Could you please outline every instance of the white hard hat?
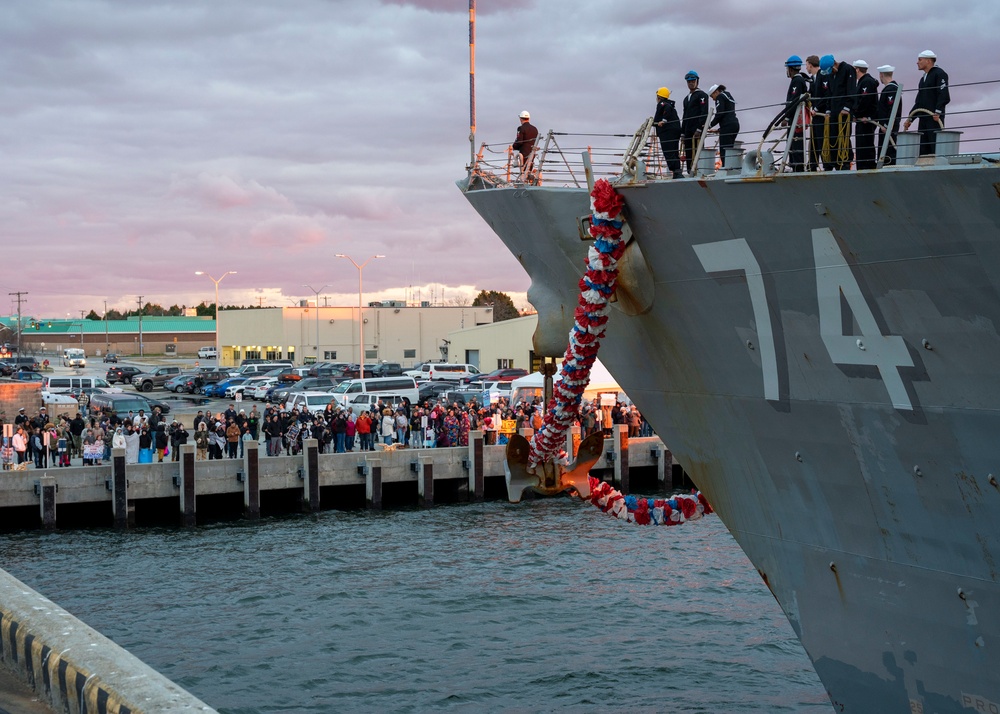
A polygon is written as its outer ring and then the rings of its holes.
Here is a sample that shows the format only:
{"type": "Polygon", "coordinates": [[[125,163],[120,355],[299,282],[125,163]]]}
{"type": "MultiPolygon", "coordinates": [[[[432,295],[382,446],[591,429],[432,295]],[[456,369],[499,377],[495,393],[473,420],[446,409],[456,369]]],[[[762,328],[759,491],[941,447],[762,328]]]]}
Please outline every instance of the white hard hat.
{"type": "Polygon", "coordinates": [[[523,111],[519,114],[519,118],[524,119],[530,119],[530,114],[527,110],[523,111]]]}
{"type": "Polygon", "coordinates": [[[868,69],[869,67],[868,63],[861,59],[853,61],[852,66],[855,68],[868,69]]]}
{"type": "Polygon", "coordinates": [[[895,67],[891,65],[882,65],[877,68],[877,71],[881,73],[891,74],[895,71],[895,67]]]}
{"type": "Polygon", "coordinates": [[[931,50],[923,50],[918,56],[918,58],[922,58],[937,59],[936,54],[931,50]]]}

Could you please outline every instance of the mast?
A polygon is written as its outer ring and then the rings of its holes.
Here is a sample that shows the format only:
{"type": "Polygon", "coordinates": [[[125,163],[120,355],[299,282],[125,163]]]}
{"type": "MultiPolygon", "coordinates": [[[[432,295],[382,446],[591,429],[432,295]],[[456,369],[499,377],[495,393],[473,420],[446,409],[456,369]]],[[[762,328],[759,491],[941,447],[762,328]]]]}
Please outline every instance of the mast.
{"type": "Polygon", "coordinates": [[[475,100],[475,0],[469,0],[469,41],[470,65],[470,167],[474,164],[475,160],[476,107],[475,100]]]}

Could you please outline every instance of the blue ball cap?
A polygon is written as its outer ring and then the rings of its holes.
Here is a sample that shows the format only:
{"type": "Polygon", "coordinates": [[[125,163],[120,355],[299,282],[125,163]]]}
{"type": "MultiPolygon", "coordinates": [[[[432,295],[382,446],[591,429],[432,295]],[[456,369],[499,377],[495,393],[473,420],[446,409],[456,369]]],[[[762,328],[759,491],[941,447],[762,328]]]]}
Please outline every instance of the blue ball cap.
{"type": "Polygon", "coordinates": [[[835,63],[834,55],[830,54],[826,54],[820,58],[820,72],[825,75],[830,73],[835,63]]]}
{"type": "Polygon", "coordinates": [[[688,81],[696,79],[700,79],[698,73],[694,70],[689,70],[685,76],[685,80],[688,81]]]}
{"type": "Polygon", "coordinates": [[[792,55],[786,60],[785,65],[787,67],[801,67],[803,63],[800,57],[796,55],[792,55]]]}

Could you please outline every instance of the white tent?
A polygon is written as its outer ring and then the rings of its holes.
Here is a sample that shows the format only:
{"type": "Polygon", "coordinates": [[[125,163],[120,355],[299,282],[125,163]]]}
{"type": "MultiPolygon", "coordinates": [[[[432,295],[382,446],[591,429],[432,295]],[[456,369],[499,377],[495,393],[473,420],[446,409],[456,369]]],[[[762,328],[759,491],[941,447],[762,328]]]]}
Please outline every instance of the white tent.
{"type": "MultiPolygon", "coordinates": [[[[591,369],[590,381],[583,397],[585,401],[593,401],[598,398],[598,394],[616,394],[616,399],[625,402],[629,401],[614,378],[598,359],[591,369]]],[[[512,405],[523,399],[531,400],[535,396],[541,397],[544,383],[544,377],[539,371],[512,381],[512,405]]],[[[558,371],[554,378],[556,382],[560,377],[558,371]]]]}

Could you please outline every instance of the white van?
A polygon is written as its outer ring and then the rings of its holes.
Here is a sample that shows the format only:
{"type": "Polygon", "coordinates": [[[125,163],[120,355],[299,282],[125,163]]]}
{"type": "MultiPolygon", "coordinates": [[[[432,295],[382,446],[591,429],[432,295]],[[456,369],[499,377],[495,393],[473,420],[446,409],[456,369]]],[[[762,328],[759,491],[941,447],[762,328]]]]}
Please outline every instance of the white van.
{"type": "Polygon", "coordinates": [[[275,369],[288,367],[290,372],[293,365],[291,361],[277,361],[275,362],[259,363],[243,365],[237,372],[238,376],[250,377],[257,376],[261,376],[275,369]]]}
{"type": "Polygon", "coordinates": [[[63,350],[62,363],[64,367],[84,368],[86,365],[85,351],[81,348],[68,348],[63,350]]]}
{"type": "Polygon", "coordinates": [[[473,365],[465,363],[432,363],[428,365],[428,379],[433,380],[444,380],[457,382],[480,374],[479,369],[473,365]]]}
{"type": "Polygon", "coordinates": [[[396,377],[362,378],[346,380],[329,391],[341,406],[347,406],[354,396],[363,393],[391,393],[408,399],[412,405],[419,402],[419,393],[414,378],[403,376],[396,377]]]}
{"type": "Polygon", "coordinates": [[[211,346],[200,347],[197,353],[198,359],[213,359],[217,358],[217,350],[215,346],[211,346]]]}
{"type": "Polygon", "coordinates": [[[289,394],[284,406],[286,411],[290,411],[297,408],[300,412],[304,410],[312,413],[323,412],[330,403],[335,401],[333,395],[328,392],[303,391],[289,394]]]}
{"type": "MultiPolygon", "coordinates": [[[[91,388],[97,388],[110,389],[110,385],[105,379],[96,377],[60,376],[46,376],[43,381],[42,390],[53,394],[69,392],[74,389],[91,388]]],[[[119,387],[113,391],[122,391],[119,387]]]]}
{"type": "Polygon", "coordinates": [[[352,408],[355,415],[359,415],[364,411],[370,411],[381,401],[385,404],[395,407],[403,404],[403,395],[385,392],[371,393],[366,393],[357,394],[352,396],[345,406],[352,408]]]}

